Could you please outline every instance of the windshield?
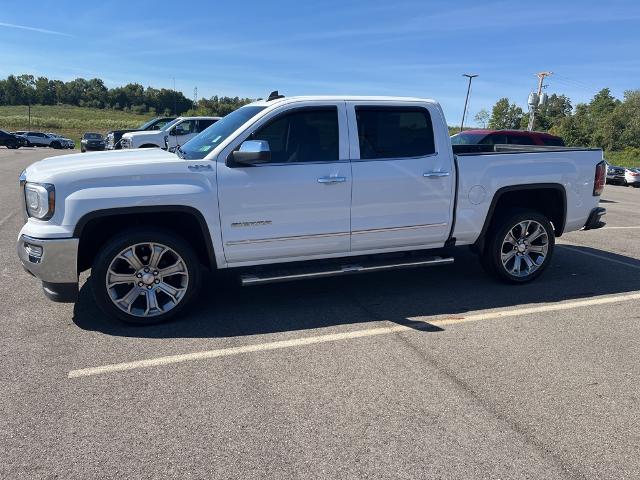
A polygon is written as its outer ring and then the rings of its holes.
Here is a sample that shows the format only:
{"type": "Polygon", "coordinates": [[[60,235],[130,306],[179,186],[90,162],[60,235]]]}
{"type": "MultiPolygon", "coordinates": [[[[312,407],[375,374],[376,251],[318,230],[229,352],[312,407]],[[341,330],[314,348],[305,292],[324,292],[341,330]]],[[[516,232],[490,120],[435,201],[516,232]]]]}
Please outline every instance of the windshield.
{"type": "Polygon", "coordinates": [[[475,134],[459,133],[451,137],[451,143],[454,145],[475,145],[479,144],[486,136],[486,134],[475,134]]]}
{"type": "Polygon", "coordinates": [[[102,135],[98,133],[85,133],[83,138],[87,139],[96,140],[100,140],[102,139],[102,135]]]}
{"type": "Polygon", "coordinates": [[[144,124],[138,127],[138,130],[146,130],[153,126],[156,128],[154,129],[160,129],[165,125],[173,121],[174,119],[169,118],[163,119],[154,118],[144,123],[144,124]]]}
{"type": "Polygon", "coordinates": [[[238,109],[222,118],[211,126],[179,148],[177,152],[181,158],[190,159],[202,159],[210,152],[219,145],[240,127],[250,119],[267,107],[250,106],[246,106],[238,109]]]}
{"type": "Polygon", "coordinates": [[[167,131],[177,123],[182,120],[179,118],[174,119],[176,120],[171,121],[160,128],[161,131],[167,131]]]}

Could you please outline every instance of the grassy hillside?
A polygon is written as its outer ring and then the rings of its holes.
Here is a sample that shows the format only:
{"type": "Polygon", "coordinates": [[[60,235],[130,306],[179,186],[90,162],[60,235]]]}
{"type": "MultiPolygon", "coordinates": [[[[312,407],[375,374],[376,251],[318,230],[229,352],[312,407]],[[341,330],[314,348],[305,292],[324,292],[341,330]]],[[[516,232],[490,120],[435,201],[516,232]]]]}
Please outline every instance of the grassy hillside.
{"type": "MultiPolygon", "coordinates": [[[[31,108],[31,129],[41,131],[58,133],[74,140],[79,146],[79,140],[84,132],[93,131],[104,133],[110,130],[121,128],[135,128],[151,118],[152,116],[114,110],[88,108],[65,105],[50,106],[34,105],[31,108]]],[[[0,129],[9,131],[24,130],[28,129],[28,106],[0,106],[0,129]]]]}
{"type": "Polygon", "coordinates": [[[640,167],[640,148],[628,148],[623,151],[611,152],[605,152],[604,156],[608,163],[618,166],[631,167],[640,167]]]}

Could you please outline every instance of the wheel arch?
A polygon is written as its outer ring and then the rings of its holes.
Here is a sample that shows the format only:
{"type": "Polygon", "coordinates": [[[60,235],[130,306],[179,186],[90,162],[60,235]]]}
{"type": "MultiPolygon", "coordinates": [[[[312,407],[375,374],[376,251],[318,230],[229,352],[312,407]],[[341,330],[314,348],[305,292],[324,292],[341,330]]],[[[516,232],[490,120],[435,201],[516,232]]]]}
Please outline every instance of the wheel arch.
{"type": "Polygon", "coordinates": [[[553,224],[555,236],[560,237],[563,233],[566,221],[567,207],[566,189],[562,184],[554,183],[536,183],[532,184],[512,185],[500,188],[494,194],[480,234],[473,246],[474,250],[483,251],[486,235],[494,220],[503,212],[510,208],[530,208],[544,214],[553,224]]]}
{"type": "Polygon", "coordinates": [[[78,270],[82,271],[88,269],[100,248],[111,238],[122,230],[132,227],[145,225],[164,228],[174,233],[190,243],[196,252],[201,263],[212,270],[217,268],[213,243],[207,222],[201,212],[193,207],[180,205],[124,207],[97,210],[86,214],[78,221],[74,229],[73,236],[80,239],[78,254],[78,270]]]}

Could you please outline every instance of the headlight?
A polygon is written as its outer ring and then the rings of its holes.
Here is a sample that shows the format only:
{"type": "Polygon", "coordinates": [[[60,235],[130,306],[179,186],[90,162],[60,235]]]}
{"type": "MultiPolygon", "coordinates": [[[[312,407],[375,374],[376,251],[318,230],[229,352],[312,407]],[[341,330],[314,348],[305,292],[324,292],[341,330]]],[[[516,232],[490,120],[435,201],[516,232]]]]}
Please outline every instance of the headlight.
{"type": "Polygon", "coordinates": [[[51,184],[41,184],[26,182],[24,189],[25,202],[28,215],[35,218],[43,220],[47,220],[53,216],[55,208],[55,187],[51,184]]]}

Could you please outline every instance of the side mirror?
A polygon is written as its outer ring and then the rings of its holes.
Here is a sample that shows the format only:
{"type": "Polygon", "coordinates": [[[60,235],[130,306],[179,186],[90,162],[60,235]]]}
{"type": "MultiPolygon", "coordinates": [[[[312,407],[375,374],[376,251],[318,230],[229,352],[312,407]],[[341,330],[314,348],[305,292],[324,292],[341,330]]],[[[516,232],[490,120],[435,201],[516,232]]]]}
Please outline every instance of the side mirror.
{"type": "Polygon", "coordinates": [[[267,141],[261,140],[248,140],[241,143],[239,150],[233,151],[231,154],[234,162],[243,166],[252,166],[258,164],[270,163],[271,159],[271,154],[269,144],[267,141]]]}

